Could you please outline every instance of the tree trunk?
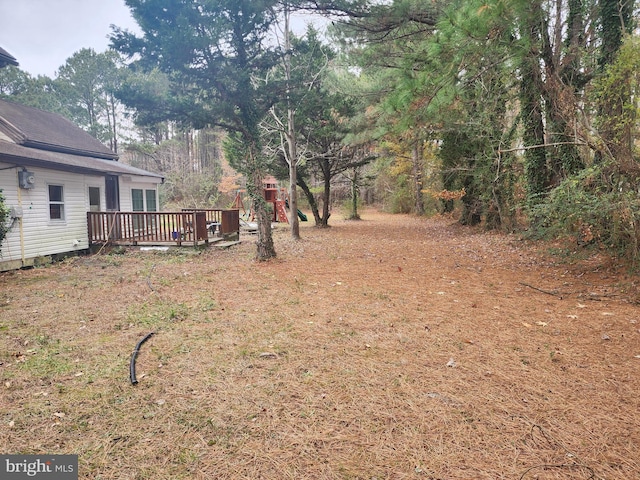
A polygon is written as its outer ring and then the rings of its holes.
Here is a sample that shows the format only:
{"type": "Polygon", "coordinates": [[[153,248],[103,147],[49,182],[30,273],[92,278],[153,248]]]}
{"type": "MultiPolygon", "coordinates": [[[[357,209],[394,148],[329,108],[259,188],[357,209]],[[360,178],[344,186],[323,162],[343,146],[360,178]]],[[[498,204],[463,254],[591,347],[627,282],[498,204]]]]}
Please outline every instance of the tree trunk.
{"type": "Polygon", "coordinates": [[[289,181],[290,185],[289,194],[289,207],[290,211],[289,220],[291,231],[291,237],[296,240],[300,239],[299,221],[297,213],[298,209],[297,190],[297,147],[295,129],[295,115],[293,109],[289,108],[288,111],[287,141],[288,147],[289,181]]]}
{"type": "Polygon", "coordinates": [[[271,217],[267,211],[266,204],[263,193],[263,175],[258,163],[256,149],[254,147],[249,149],[248,170],[250,170],[250,181],[247,185],[247,190],[252,202],[252,206],[256,218],[258,230],[258,239],[256,243],[256,260],[261,261],[265,261],[276,257],[276,254],[273,242],[271,224],[271,217]]]}
{"type": "Polygon", "coordinates": [[[357,167],[353,171],[353,176],[351,180],[351,210],[349,218],[351,220],[359,220],[360,218],[358,211],[359,185],[358,187],[359,176],[357,167]]]}
{"type": "MultiPolygon", "coordinates": [[[[542,93],[541,88],[542,82],[538,55],[531,50],[523,60],[521,67],[521,79],[520,90],[521,112],[523,127],[523,141],[525,147],[533,147],[545,145],[545,131],[543,119],[542,93]]],[[[527,201],[530,207],[541,202],[546,191],[549,178],[546,147],[527,149],[524,154],[527,201]]],[[[528,34],[533,47],[540,42],[539,22],[532,20],[528,28],[528,34]]],[[[534,6],[534,11],[538,11],[534,6]]]]}
{"type": "Polygon", "coordinates": [[[321,220],[321,224],[318,226],[324,227],[328,227],[328,222],[330,215],[330,177],[326,175],[324,179],[323,202],[323,214],[321,220]]]}
{"type": "Polygon", "coordinates": [[[622,45],[624,34],[632,29],[634,22],[631,21],[635,2],[632,0],[624,2],[617,0],[602,0],[599,2],[601,27],[602,31],[601,36],[602,44],[601,49],[600,66],[603,67],[613,62],[617,53],[622,45]]]}
{"type": "Polygon", "coordinates": [[[291,231],[291,237],[296,240],[300,238],[299,222],[297,213],[298,209],[297,194],[297,142],[295,126],[295,112],[291,104],[291,98],[290,94],[291,86],[291,44],[289,23],[290,19],[289,5],[285,2],[285,55],[284,59],[285,65],[285,72],[287,87],[287,131],[286,136],[288,147],[289,181],[290,179],[289,203],[290,211],[289,220],[291,231]]]}
{"type": "Polygon", "coordinates": [[[415,200],[415,213],[422,216],[425,212],[423,195],[422,191],[423,187],[422,157],[422,143],[420,140],[416,140],[412,147],[412,160],[413,180],[415,200]]]}
{"type": "Polygon", "coordinates": [[[256,212],[256,216],[258,228],[258,239],[256,243],[257,250],[256,253],[256,260],[261,261],[265,261],[276,257],[276,254],[272,238],[271,223],[271,217],[267,211],[264,199],[260,198],[252,198],[254,211],[256,212]]]}
{"type": "MultiPolygon", "coordinates": [[[[478,195],[477,189],[474,183],[474,179],[472,175],[467,175],[463,182],[466,193],[462,199],[463,207],[460,222],[462,225],[475,226],[481,223],[482,217],[483,204],[478,195]]],[[[473,170],[473,162],[470,165],[471,170],[473,170]]]]}
{"type": "Polygon", "coordinates": [[[289,220],[291,228],[291,237],[294,239],[300,239],[299,220],[297,212],[298,212],[297,187],[297,166],[295,161],[290,166],[290,185],[289,198],[290,216],[289,220]]]}
{"type": "Polygon", "coordinates": [[[306,183],[302,177],[298,177],[298,183],[304,193],[306,197],[313,214],[316,226],[320,226],[322,222],[321,219],[318,206],[315,197],[306,183]]]}
{"type": "Polygon", "coordinates": [[[112,149],[114,153],[118,153],[118,149],[117,126],[117,116],[116,109],[115,98],[113,94],[109,94],[110,104],[111,104],[112,130],[112,149]]]}
{"type": "MultiPolygon", "coordinates": [[[[631,100],[634,96],[630,88],[624,86],[632,84],[631,78],[635,72],[630,72],[620,76],[615,86],[610,87],[611,92],[606,97],[600,99],[597,112],[601,124],[599,131],[610,154],[618,164],[635,164],[634,153],[634,137],[636,121],[629,117],[630,113],[637,111],[631,100]]],[[[623,44],[624,34],[631,31],[636,22],[632,22],[632,16],[634,1],[622,2],[615,0],[601,0],[600,5],[600,10],[602,37],[601,55],[599,62],[602,69],[608,65],[615,64],[617,56],[623,44]]]]}

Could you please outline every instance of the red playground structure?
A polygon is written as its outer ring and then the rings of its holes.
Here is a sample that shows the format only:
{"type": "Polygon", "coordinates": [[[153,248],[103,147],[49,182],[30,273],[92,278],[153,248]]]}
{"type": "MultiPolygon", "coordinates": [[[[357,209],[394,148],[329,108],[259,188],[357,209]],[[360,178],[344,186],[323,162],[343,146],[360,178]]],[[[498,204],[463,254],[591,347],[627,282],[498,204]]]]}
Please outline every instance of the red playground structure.
{"type": "MultiPolygon", "coordinates": [[[[288,193],[286,188],[280,188],[274,176],[268,176],[263,181],[263,196],[266,202],[272,205],[272,222],[276,222],[289,223],[287,212],[289,208],[288,193]]],[[[242,190],[238,190],[233,204],[232,208],[242,210],[247,219],[254,220],[254,213],[252,208],[247,212],[244,205],[241,194],[242,190]]],[[[301,221],[308,221],[307,216],[298,209],[297,214],[301,221]]]]}
{"type": "Polygon", "coordinates": [[[285,208],[288,203],[288,196],[286,188],[279,188],[277,181],[272,175],[263,179],[263,194],[266,202],[272,204],[272,221],[275,222],[289,223],[288,217],[285,208]]]}

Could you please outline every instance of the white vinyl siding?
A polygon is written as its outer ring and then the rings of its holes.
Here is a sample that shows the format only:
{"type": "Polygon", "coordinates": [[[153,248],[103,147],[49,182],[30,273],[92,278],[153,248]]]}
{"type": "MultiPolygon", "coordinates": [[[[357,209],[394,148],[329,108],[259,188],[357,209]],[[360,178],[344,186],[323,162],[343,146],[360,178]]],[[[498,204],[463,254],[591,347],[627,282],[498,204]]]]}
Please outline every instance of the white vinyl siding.
{"type": "MultiPolygon", "coordinates": [[[[0,188],[5,199],[5,204],[9,207],[15,209],[18,205],[18,169],[9,169],[10,165],[4,164],[0,160],[0,188]]],[[[0,247],[0,263],[7,260],[20,259],[21,250],[20,245],[20,237],[18,227],[18,221],[13,221],[9,218],[9,223],[11,227],[0,247]]]]}
{"type": "Polygon", "coordinates": [[[23,211],[23,233],[25,258],[32,258],[88,248],[88,241],[85,200],[87,190],[83,176],[61,172],[33,169],[36,177],[36,187],[30,190],[19,189],[23,211]],[[50,219],[50,213],[51,204],[49,197],[49,185],[62,186],[64,215],[62,219],[50,219]]]}
{"type": "Polygon", "coordinates": [[[122,176],[120,179],[120,191],[121,211],[125,212],[140,211],[157,211],[157,182],[150,182],[143,177],[138,177],[122,176]],[[153,195],[155,203],[152,205],[149,198],[153,195]],[[139,200],[142,200],[142,209],[140,206],[139,200]],[[135,206],[134,203],[134,196],[135,198],[135,206]]]}
{"type": "MultiPolygon", "coordinates": [[[[6,199],[6,204],[16,212],[22,212],[22,222],[15,220],[0,249],[0,271],[4,268],[2,263],[18,261],[26,265],[32,264],[34,258],[88,249],[87,213],[91,208],[95,208],[95,189],[99,189],[100,210],[106,210],[105,185],[105,176],[77,174],[34,167],[28,170],[33,172],[36,180],[33,189],[18,189],[18,167],[14,168],[0,159],[0,186],[6,199]],[[64,219],[51,219],[49,185],[62,187],[64,219]],[[90,202],[89,191],[90,186],[94,192],[94,199],[90,202]]],[[[155,190],[159,182],[154,178],[135,177],[135,184],[130,177],[120,185],[120,199],[123,211],[131,211],[131,187],[144,190],[143,198],[147,199],[146,190],[155,190]]]]}

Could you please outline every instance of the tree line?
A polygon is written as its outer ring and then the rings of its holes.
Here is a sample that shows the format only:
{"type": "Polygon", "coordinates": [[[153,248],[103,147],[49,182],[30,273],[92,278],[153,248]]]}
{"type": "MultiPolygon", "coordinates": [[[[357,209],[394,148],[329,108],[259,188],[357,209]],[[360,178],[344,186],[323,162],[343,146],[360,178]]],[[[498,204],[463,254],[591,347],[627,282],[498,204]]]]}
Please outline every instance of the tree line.
{"type": "MultiPolygon", "coordinates": [[[[34,78],[14,67],[0,70],[0,96],[64,114],[117,151],[126,151],[131,161],[144,168],[167,173],[167,199],[207,205],[221,201],[218,185],[225,182],[225,160],[243,175],[259,226],[257,259],[275,257],[268,211],[260,192],[267,172],[289,180],[293,207],[299,190],[307,198],[317,225],[329,225],[331,189],[338,177],[351,187],[352,216],[357,218],[358,194],[365,185],[379,204],[392,211],[422,214],[459,211],[460,223],[510,231],[525,230],[532,235],[573,235],[577,242],[601,246],[636,261],[640,230],[639,177],[637,140],[640,48],[635,30],[637,11],[633,1],[608,0],[395,0],[391,1],[219,0],[206,2],[179,0],[162,5],[144,0],[126,0],[142,34],[113,28],[110,51],[100,54],[84,48],[61,66],[55,79],[34,78]],[[292,14],[331,20],[325,36],[312,26],[297,36],[290,31],[292,14]]],[[[300,236],[293,221],[292,236],[300,236]]]]}
{"type": "Polygon", "coordinates": [[[380,146],[387,152],[387,170],[379,179],[391,182],[396,208],[421,213],[430,207],[450,212],[456,199],[461,199],[461,223],[510,230],[528,230],[531,235],[572,235],[580,244],[596,244],[637,261],[640,229],[638,194],[638,65],[640,54],[636,28],[637,11],[633,1],[549,0],[545,1],[461,0],[435,2],[396,0],[390,3],[371,5],[372,14],[345,23],[340,29],[353,62],[374,79],[369,120],[380,146]]]}

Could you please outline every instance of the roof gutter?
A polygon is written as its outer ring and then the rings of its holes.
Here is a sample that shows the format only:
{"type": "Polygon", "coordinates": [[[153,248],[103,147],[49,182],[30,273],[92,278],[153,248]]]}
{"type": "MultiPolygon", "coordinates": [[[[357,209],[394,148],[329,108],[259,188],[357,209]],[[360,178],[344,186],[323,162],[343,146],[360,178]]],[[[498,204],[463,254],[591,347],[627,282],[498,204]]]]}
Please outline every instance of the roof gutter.
{"type": "MultiPolygon", "coordinates": [[[[18,168],[24,166],[39,167],[53,170],[62,171],[80,174],[103,175],[114,175],[118,176],[127,175],[141,175],[135,172],[122,171],[117,169],[111,170],[86,167],[74,165],[67,165],[44,160],[29,158],[8,154],[2,154],[1,159],[4,163],[5,159],[15,163],[15,166],[8,168],[18,168]]],[[[164,183],[164,176],[148,172],[148,176],[158,178],[164,183]]],[[[113,162],[117,165],[123,165],[118,162],[113,162]]]]}
{"type": "Polygon", "coordinates": [[[119,157],[117,154],[113,153],[98,152],[87,150],[82,150],[67,148],[52,144],[25,139],[22,143],[22,146],[30,148],[35,148],[40,150],[84,156],[98,158],[113,161],[117,161],[119,157]]]}

